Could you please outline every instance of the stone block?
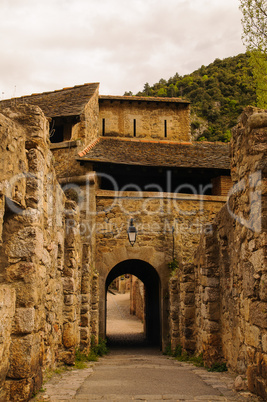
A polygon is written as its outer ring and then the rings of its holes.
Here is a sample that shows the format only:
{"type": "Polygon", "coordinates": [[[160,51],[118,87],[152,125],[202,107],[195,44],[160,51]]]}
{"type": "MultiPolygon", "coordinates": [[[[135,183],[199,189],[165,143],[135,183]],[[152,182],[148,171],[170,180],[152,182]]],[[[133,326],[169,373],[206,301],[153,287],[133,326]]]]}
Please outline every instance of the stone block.
{"type": "Polygon", "coordinates": [[[195,297],[194,293],[187,293],[184,298],[184,305],[187,306],[194,305],[195,299],[195,297]]]}
{"type": "Polygon", "coordinates": [[[263,352],[267,354],[267,333],[263,335],[262,336],[262,344],[263,352]]]}
{"type": "Polygon", "coordinates": [[[196,348],[196,343],[195,341],[191,339],[192,340],[188,339],[184,338],[183,340],[182,338],[182,346],[185,350],[190,352],[194,352],[196,348]]]}
{"type": "Polygon", "coordinates": [[[27,284],[15,283],[16,293],[16,303],[17,307],[25,307],[29,308],[34,307],[38,305],[40,300],[41,294],[39,286],[39,280],[37,283],[27,284]]]}
{"type": "Polygon", "coordinates": [[[204,294],[203,301],[206,302],[214,302],[218,300],[219,298],[219,289],[210,287],[206,287],[204,290],[204,294]]]}
{"type": "Polygon", "coordinates": [[[63,288],[64,294],[73,294],[74,292],[75,285],[74,280],[73,278],[69,277],[64,277],[63,280],[63,288]]]}
{"type": "Polygon", "coordinates": [[[245,262],[244,262],[242,267],[243,275],[243,293],[245,298],[253,296],[254,292],[255,281],[254,274],[255,272],[252,264],[248,261],[247,261],[245,262]]]}
{"type": "Polygon", "coordinates": [[[66,350],[60,352],[59,355],[60,361],[64,363],[65,364],[69,365],[73,365],[75,361],[75,350],[74,348],[70,348],[70,349],[66,351],[66,350]]]}
{"type": "Polygon", "coordinates": [[[18,233],[9,241],[8,241],[6,246],[8,257],[18,259],[16,258],[28,259],[34,256],[38,256],[41,260],[43,248],[43,234],[42,230],[36,227],[27,227],[18,231],[18,233]]]}
{"type": "Polygon", "coordinates": [[[46,164],[43,153],[38,149],[32,148],[28,151],[27,155],[28,163],[28,167],[31,173],[37,172],[36,173],[44,172],[46,164]]]}
{"type": "Polygon", "coordinates": [[[256,251],[252,252],[250,259],[249,259],[253,266],[255,271],[256,272],[264,270],[266,266],[266,259],[263,248],[261,248],[256,251]]]}
{"type": "Polygon", "coordinates": [[[80,336],[81,340],[83,340],[84,341],[89,339],[89,328],[82,328],[84,327],[80,328],[80,336]]]}
{"type": "Polygon", "coordinates": [[[89,303],[90,297],[89,299],[89,295],[81,295],[81,302],[84,304],[89,303]]]}
{"type": "Polygon", "coordinates": [[[263,274],[261,278],[259,290],[259,296],[261,300],[267,302],[267,274],[263,274]]]}
{"type": "Polygon", "coordinates": [[[81,314],[86,314],[89,310],[89,305],[85,304],[81,306],[81,314]]]}
{"type": "Polygon", "coordinates": [[[267,379],[267,354],[265,353],[263,354],[262,355],[260,360],[259,361],[259,365],[258,363],[259,369],[259,374],[260,372],[262,376],[266,381],[267,379]]]}
{"type": "Polygon", "coordinates": [[[33,390],[33,385],[31,379],[19,379],[21,380],[13,379],[15,380],[10,379],[5,382],[5,386],[7,398],[7,401],[29,401],[30,398],[33,390]]]}
{"type": "Polygon", "coordinates": [[[80,320],[80,325],[83,327],[88,327],[90,323],[90,319],[89,314],[83,314],[85,315],[81,315],[80,320]]]}
{"type": "Polygon", "coordinates": [[[75,321],[77,316],[76,307],[74,306],[66,306],[65,304],[63,311],[63,317],[64,323],[73,322],[75,321]]]}
{"type": "Polygon", "coordinates": [[[215,321],[205,320],[204,323],[203,329],[208,333],[214,333],[219,332],[220,328],[220,325],[215,321]]]}
{"type": "Polygon", "coordinates": [[[220,308],[219,303],[215,302],[211,303],[203,304],[201,307],[201,312],[203,317],[208,319],[209,320],[214,321],[218,321],[220,318],[220,308]]]}
{"type": "Polygon", "coordinates": [[[74,301],[74,297],[71,293],[70,295],[65,295],[64,298],[64,304],[68,306],[69,306],[73,305],[74,301]]]}
{"type": "Polygon", "coordinates": [[[251,323],[259,327],[263,328],[267,328],[267,303],[265,302],[260,302],[256,301],[258,302],[252,302],[250,306],[249,313],[249,318],[251,323]]]}
{"type": "Polygon", "coordinates": [[[187,319],[191,319],[195,317],[195,307],[185,307],[183,314],[184,318],[187,319]]]}
{"type": "Polygon", "coordinates": [[[205,287],[219,288],[219,278],[217,277],[213,277],[201,276],[200,279],[200,284],[205,287]]]}
{"type": "Polygon", "coordinates": [[[252,326],[247,323],[245,329],[245,343],[250,346],[254,347],[257,349],[259,348],[260,344],[260,329],[254,325],[252,326]]]}
{"type": "Polygon", "coordinates": [[[65,323],[63,327],[63,334],[62,338],[63,340],[63,344],[66,348],[70,348],[76,345],[77,335],[76,337],[75,324],[73,323],[65,323]]]}
{"type": "Polygon", "coordinates": [[[18,338],[13,338],[11,343],[10,350],[10,365],[8,373],[8,377],[15,379],[21,379],[30,377],[30,375],[36,371],[40,364],[40,352],[41,348],[39,336],[37,335],[28,335],[18,338]]]}
{"type": "Polygon", "coordinates": [[[16,308],[15,319],[13,324],[13,328],[12,332],[15,334],[27,334],[31,333],[34,329],[35,319],[35,310],[32,306],[32,308],[16,308]]]}
{"type": "Polygon", "coordinates": [[[243,377],[239,375],[239,376],[236,377],[234,384],[234,389],[238,392],[242,391],[246,391],[248,387],[247,382],[247,380],[243,377]]]}
{"type": "Polygon", "coordinates": [[[30,262],[21,262],[17,264],[13,264],[7,267],[6,272],[6,278],[8,282],[18,281],[22,281],[26,283],[32,283],[36,281],[37,272],[35,264],[30,262]]]}
{"type": "Polygon", "coordinates": [[[182,283],[180,284],[180,288],[181,292],[194,292],[195,288],[195,283],[193,282],[185,282],[187,283],[182,283]]]}

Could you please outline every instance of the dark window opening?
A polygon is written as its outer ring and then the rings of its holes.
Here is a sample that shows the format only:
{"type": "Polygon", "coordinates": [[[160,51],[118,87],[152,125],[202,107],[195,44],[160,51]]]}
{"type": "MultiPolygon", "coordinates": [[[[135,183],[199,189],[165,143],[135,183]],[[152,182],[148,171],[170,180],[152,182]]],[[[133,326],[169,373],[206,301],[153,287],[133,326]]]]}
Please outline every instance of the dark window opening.
{"type": "MultiPolygon", "coordinates": [[[[212,179],[220,173],[218,170],[209,169],[177,168],[156,167],[128,165],[108,164],[102,163],[100,164],[94,164],[94,170],[99,173],[100,183],[100,188],[104,190],[121,191],[138,191],[161,192],[165,192],[191,194],[195,194],[212,195],[212,179]],[[100,174],[109,172],[108,177],[100,174]]],[[[225,175],[229,174],[229,171],[224,170],[223,174],[225,175]]]]}
{"type": "Polygon", "coordinates": [[[102,136],[106,135],[105,134],[105,118],[103,118],[102,121],[102,136]]]}
{"type": "Polygon", "coordinates": [[[164,120],[164,137],[167,138],[167,120],[164,120]]]}
{"type": "Polygon", "coordinates": [[[50,138],[51,143],[56,143],[63,142],[64,140],[64,126],[62,125],[58,126],[55,126],[53,130],[51,131],[50,138]]]}
{"type": "Polygon", "coordinates": [[[134,119],[133,122],[133,136],[136,137],[136,119],[134,119]]]}
{"type": "Polygon", "coordinates": [[[75,122],[73,118],[66,117],[64,118],[54,118],[51,123],[50,126],[50,134],[49,132],[51,144],[52,143],[58,143],[71,140],[72,131],[72,127],[74,123],[78,121],[76,120],[75,122]]]}

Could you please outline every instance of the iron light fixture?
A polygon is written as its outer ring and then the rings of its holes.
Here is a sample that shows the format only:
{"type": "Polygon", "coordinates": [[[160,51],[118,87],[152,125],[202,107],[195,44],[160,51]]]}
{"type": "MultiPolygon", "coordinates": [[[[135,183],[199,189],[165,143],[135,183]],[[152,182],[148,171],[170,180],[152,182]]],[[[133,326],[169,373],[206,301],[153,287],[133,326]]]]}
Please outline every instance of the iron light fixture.
{"type": "Polygon", "coordinates": [[[128,233],[128,238],[131,245],[132,246],[133,246],[136,240],[137,231],[133,223],[133,219],[131,218],[127,233],[128,233]]]}

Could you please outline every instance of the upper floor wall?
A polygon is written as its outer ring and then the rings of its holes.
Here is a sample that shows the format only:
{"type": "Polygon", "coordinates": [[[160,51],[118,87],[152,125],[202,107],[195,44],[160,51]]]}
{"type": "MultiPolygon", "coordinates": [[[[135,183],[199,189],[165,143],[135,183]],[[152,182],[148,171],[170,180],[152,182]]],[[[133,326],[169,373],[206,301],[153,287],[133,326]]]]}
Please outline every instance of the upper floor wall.
{"type": "Polygon", "coordinates": [[[152,139],[185,142],[191,141],[190,128],[190,111],[189,102],[176,98],[151,98],[139,97],[117,96],[103,96],[99,95],[99,136],[104,136],[134,138],[150,138],[152,139]]]}

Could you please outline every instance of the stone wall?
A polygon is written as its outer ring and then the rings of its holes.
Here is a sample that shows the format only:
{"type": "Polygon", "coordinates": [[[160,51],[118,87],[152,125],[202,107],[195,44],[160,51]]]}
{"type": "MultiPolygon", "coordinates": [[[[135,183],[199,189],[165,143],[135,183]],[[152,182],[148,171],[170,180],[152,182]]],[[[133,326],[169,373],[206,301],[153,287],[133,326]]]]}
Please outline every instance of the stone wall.
{"type": "Polygon", "coordinates": [[[134,315],[140,319],[142,321],[144,321],[145,317],[145,288],[143,282],[133,275],[131,275],[130,299],[130,313],[134,315]]]}
{"type": "Polygon", "coordinates": [[[82,112],[81,111],[80,120],[77,124],[73,126],[71,140],[81,140],[84,145],[87,145],[95,139],[97,138],[98,134],[98,123],[99,107],[98,103],[99,91],[98,87],[91,96],[89,101],[82,112]]]}
{"type": "MultiPolygon", "coordinates": [[[[226,201],[225,197],[189,195],[183,194],[159,193],[118,192],[99,190],[96,194],[96,268],[100,275],[100,310],[102,315],[100,318],[101,334],[104,334],[105,319],[103,302],[105,298],[105,281],[108,274],[118,263],[133,259],[148,262],[156,271],[160,281],[161,291],[161,302],[162,347],[165,347],[169,333],[168,326],[168,283],[170,272],[168,265],[175,257],[180,261],[193,260],[193,256],[198,244],[203,229],[215,216],[226,201]],[[137,230],[137,237],[134,247],[130,246],[127,233],[130,218],[134,218],[134,224],[137,230]]],[[[135,272],[127,272],[135,275],[135,272]]]]}
{"type": "Polygon", "coordinates": [[[15,310],[15,290],[10,286],[1,284],[0,287],[0,363],[0,401],[4,401],[6,397],[6,393],[3,388],[4,383],[9,367],[9,361],[11,340],[12,324],[14,318],[15,310]]]}
{"type": "Polygon", "coordinates": [[[98,89],[97,89],[85,107],[80,116],[80,121],[73,125],[72,130],[71,141],[50,144],[50,148],[53,154],[55,160],[54,164],[58,178],[75,177],[84,175],[91,170],[91,166],[81,166],[79,162],[75,161],[78,155],[81,151],[98,137],[98,117],[99,113],[98,96],[98,89]]]}
{"type": "Polygon", "coordinates": [[[103,100],[100,99],[99,116],[99,135],[125,137],[149,138],[162,140],[166,139],[176,141],[190,141],[191,137],[190,130],[190,110],[188,104],[178,103],[159,103],[150,101],[146,102],[129,101],[103,100]],[[103,133],[103,119],[105,119],[105,128],[103,133]]]}
{"type": "Polygon", "coordinates": [[[242,114],[238,125],[234,128],[231,146],[231,156],[232,160],[231,173],[234,185],[227,203],[216,216],[212,224],[201,237],[200,243],[194,258],[194,263],[185,263],[170,282],[171,298],[171,311],[172,345],[181,344],[187,351],[202,353],[206,365],[210,366],[216,362],[226,362],[229,369],[246,377],[249,391],[256,393],[266,400],[267,396],[267,305],[266,286],[267,272],[266,249],[266,203],[266,164],[267,112],[249,107],[242,114]]]}
{"type": "Polygon", "coordinates": [[[82,247],[78,229],[79,209],[74,201],[67,201],[61,188],[57,181],[53,163],[53,158],[49,148],[49,127],[48,122],[38,107],[23,105],[11,110],[6,108],[0,116],[1,146],[0,219],[0,321],[5,323],[1,326],[0,343],[0,371],[1,401],[27,401],[32,393],[41,387],[43,372],[46,368],[53,368],[63,362],[72,365],[75,357],[75,350],[80,344],[80,331],[82,247]]]}
{"type": "Polygon", "coordinates": [[[214,195],[218,195],[227,196],[229,192],[232,187],[233,183],[230,176],[220,176],[213,179],[212,180],[212,194],[214,195]]]}
{"type": "Polygon", "coordinates": [[[152,246],[157,251],[165,253],[166,262],[170,262],[173,258],[173,251],[177,258],[187,262],[190,258],[192,259],[200,238],[203,228],[206,224],[211,223],[216,214],[225,203],[226,198],[218,196],[202,196],[171,193],[135,192],[116,192],[105,190],[98,190],[96,193],[96,231],[97,253],[96,258],[104,252],[113,250],[117,247],[128,245],[127,230],[129,224],[130,218],[133,218],[138,233],[136,243],[140,247],[152,246]],[[172,228],[174,228],[174,244],[173,237],[172,228]]]}

